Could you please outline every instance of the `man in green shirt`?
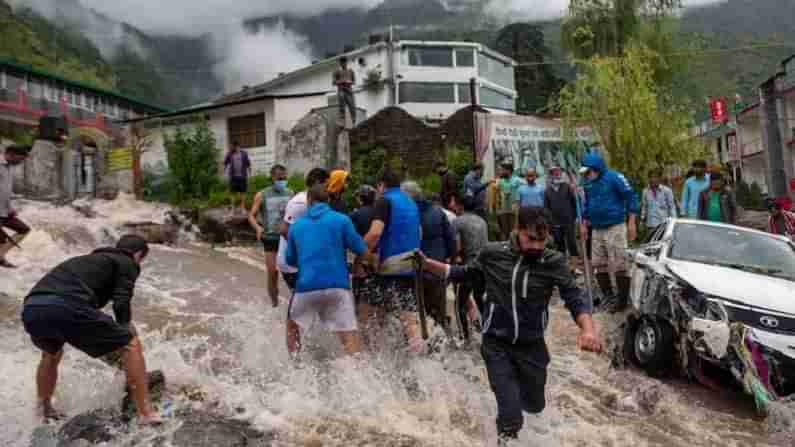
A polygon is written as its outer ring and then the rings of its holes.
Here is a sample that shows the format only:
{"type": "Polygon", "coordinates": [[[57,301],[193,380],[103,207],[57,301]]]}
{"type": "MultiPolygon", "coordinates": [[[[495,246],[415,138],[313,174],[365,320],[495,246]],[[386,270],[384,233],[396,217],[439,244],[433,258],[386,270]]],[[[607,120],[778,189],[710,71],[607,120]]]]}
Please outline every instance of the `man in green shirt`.
{"type": "Polygon", "coordinates": [[[732,224],[736,224],[737,213],[737,209],[735,197],[731,189],[724,185],[723,177],[721,173],[716,172],[710,175],[710,188],[701,193],[699,200],[699,211],[698,215],[699,219],[708,221],[732,224]]]}
{"type": "Polygon", "coordinates": [[[508,240],[509,236],[514,228],[514,223],[516,219],[516,212],[518,209],[518,190],[524,183],[521,178],[515,175],[513,165],[509,163],[501,164],[497,186],[498,191],[497,196],[498,201],[497,208],[497,217],[501,241],[508,240]]]}

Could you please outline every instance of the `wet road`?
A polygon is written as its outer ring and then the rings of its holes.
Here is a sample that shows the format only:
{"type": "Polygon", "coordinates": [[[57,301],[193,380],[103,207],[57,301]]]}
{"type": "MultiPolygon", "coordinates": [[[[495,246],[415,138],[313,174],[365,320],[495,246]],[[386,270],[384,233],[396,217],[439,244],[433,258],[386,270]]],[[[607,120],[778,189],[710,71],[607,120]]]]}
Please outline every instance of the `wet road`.
{"type": "MultiPolygon", "coordinates": [[[[134,302],[134,318],[143,336],[149,368],[164,370],[171,383],[201,386],[222,411],[251,421],[257,426],[278,431],[280,446],[466,446],[495,445],[495,407],[476,348],[442,346],[439,352],[419,358],[406,358],[395,348],[357,362],[352,359],[313,361],[338,349],[334,338],[319,335],[307,361],[298,366],[288,361],[284,340],[285,303],[277,310],[271,308],[265,292],[261,252],[250,248],[215,250],[208,247],[189,245],[181,249],[155,248],[145,265],[134,302]],[[419,394],[406,388],[410,382],[419,394]]],[[[793,446],[787,435],[768,433],[766,422],[756,416],[752,401],[740,393],[713,391],[678,380],[659,381],[634,370],[613,371],[606,356],[579,352],[574,344],[577,330],[563,306],[555,305],[547,338],[552,357],[547,392],[547,410],[540,416],[528,416],[518,445],[571,446],[793,446]]],[[[64,257],[88,251],[88,245],[44,237],[51,233],[33,234],[22,262],[29,262],[0,286],[0,317],[0,377],[0,446],[26,446],[33,426],[33,376],[38,356],[18,323],[19,300],[40,273],[64,257]]],[[[100,363],[68,349],[56,398],[59,407],[72,414],[117,403],[124,379],[100,363]]],[[[610,323],[600,316],[598,321],[602,329],[610,323]]]]}

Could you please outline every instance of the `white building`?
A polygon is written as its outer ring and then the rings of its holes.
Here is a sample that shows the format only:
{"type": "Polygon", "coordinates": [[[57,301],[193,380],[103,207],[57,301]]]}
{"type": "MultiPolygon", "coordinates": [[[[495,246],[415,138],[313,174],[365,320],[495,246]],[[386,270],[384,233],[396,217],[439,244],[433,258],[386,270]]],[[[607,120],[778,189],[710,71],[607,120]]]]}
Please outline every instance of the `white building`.
{"type": "MultiPolygon", "coordinates": [[[[470,80],[475,80],[477,102],[492,113],[505,114],[514,112],[516,96],[514,75],[515,61],[479,44],[464,42],[380,41],[344,54],[348,59],[348,65],[356,74],[355,91],[358,123],[386,107],[396,105],[418,118],[430,120],[442,120],[471,103],[470,80]]],[[[233,141],[238,141],[251,157],[255,173],[266,173],[275,161],[279,132],[288,131],[312,110],[336,106],[337,100],[332,78],[342,54],[277,77],[262,84],[250,87],[216,100],[152,118],[139,120],[156,133],[154,148],[144,155],[143,167],[151,170],[165,167],[164,132],[173,132],[174,126],[182,124],[186,116],[201,114],[207,118],[214,133],[220,154],[226,153],[233,141]]]]}
{"type": "MultiPolygon", "coordinates": [[[[356,72],[355,96],[357,106],[365,111],[365,117],[357,117],[358,122],[389,106],[397,105],[418,118],[434,120],[445,119],[461,108],[471,104],[470,91],[470,80],[475,78],[477,103],[493,112],[514,112],[516,95],[513,60],[477,43],[456,42],[397,41],[393,42],[377,42],[344,54],[348,60],[348,66],[356,72]]],[[[325,91],[328,106],[336,104],[336,90],[332,83],[332,74],[337,68],[340,55],[282,75],[272,80],[226,97],[236,99],[258,94],[289,95],[325,91]]]]}

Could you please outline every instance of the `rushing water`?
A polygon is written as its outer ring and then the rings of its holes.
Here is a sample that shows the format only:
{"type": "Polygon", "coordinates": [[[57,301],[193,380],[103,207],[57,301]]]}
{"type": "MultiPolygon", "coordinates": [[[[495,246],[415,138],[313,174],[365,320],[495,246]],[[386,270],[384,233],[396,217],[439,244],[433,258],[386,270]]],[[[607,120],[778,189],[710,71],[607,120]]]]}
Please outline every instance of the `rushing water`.
{"type": "MultiPolygon", "coordinates": [[[[446,344],[423,357],[409,358],[394,346],[374,357],[333,359],[339,350],[333,337],[317,335],[300,365],[289,361],[284,343],[285,304],[275,311],[267,303],[260,250],[242,247],[218,249],[187,242],[181,248],[155,247],[145,263],[133,303],[134,318],[143,337],[148,368],[164,370],[170,387],[199,387],[215,410],[278,433],[277,446],[467,446],[494,445],[496,408],[477,349],[446,344]]],[[[718,393],[680,381],[659,382],[636,371],[613,371],[606,357],[577,351],[575,344],[576,328],[564,308],[556,304],[547,338],[552,356],[547,393],[547,410],[540,416],[528,416],[518,445],[695,446],[793,445],[786,433],[769,434],[764,421],[755,416],[752,401],[734,392],[718,393]]],[[[70,208],[31,202],[21,204],[21,217],[36,228],[22,248],[10,254],[21,269],[2,273],[0,294],[0,446],[27,446],[33,429],[34,374],[38,356],[18,320],[21,299],[37,279],[58,262],[114,240],[122,222],[163,221],[166,209],[122,198],[112,202],[97,202],[92,206],[99,216],[89,219],[70,208]]],[[[66,348],[55,405],[70,414],[118,404],[122,394],[123,376],[74,350],[66,348]]]]}

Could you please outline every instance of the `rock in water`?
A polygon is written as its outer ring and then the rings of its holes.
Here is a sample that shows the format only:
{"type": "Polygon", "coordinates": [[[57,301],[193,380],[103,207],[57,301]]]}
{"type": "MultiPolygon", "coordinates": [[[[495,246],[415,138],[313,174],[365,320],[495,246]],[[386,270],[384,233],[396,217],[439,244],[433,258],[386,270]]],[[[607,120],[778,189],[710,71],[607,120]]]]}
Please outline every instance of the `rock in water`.
{"type": "Polygon", "coordinates": [[[236,208],[232,210],[228,208],[214,208],[201,211],[198,226],[204,239],[214,243],[222,243],[229,242],[233,240],[242,241],[251,241],[255,240],[256,236],[249,223],[247,214],[242,210],[236,208]]]}
{"type": "Polygon", "coordinates": [[[150,222],[142,223],[128,223],[123,226],[128,233],[137,235],[145,239],[148,243],[173,245],[178,241],[179,227],[173,224],[158,224],[150,222]]]}
{"type": "Polygon", "coordinates": [[[72,418],[65,423],[58,433],[58,447],[67,447],[80,440],[87,441],[92,444],[97,444],[113,440],[116,436],[127,428],[121,412],[117,410],[102,409],[79,415],[72,418]]]}

